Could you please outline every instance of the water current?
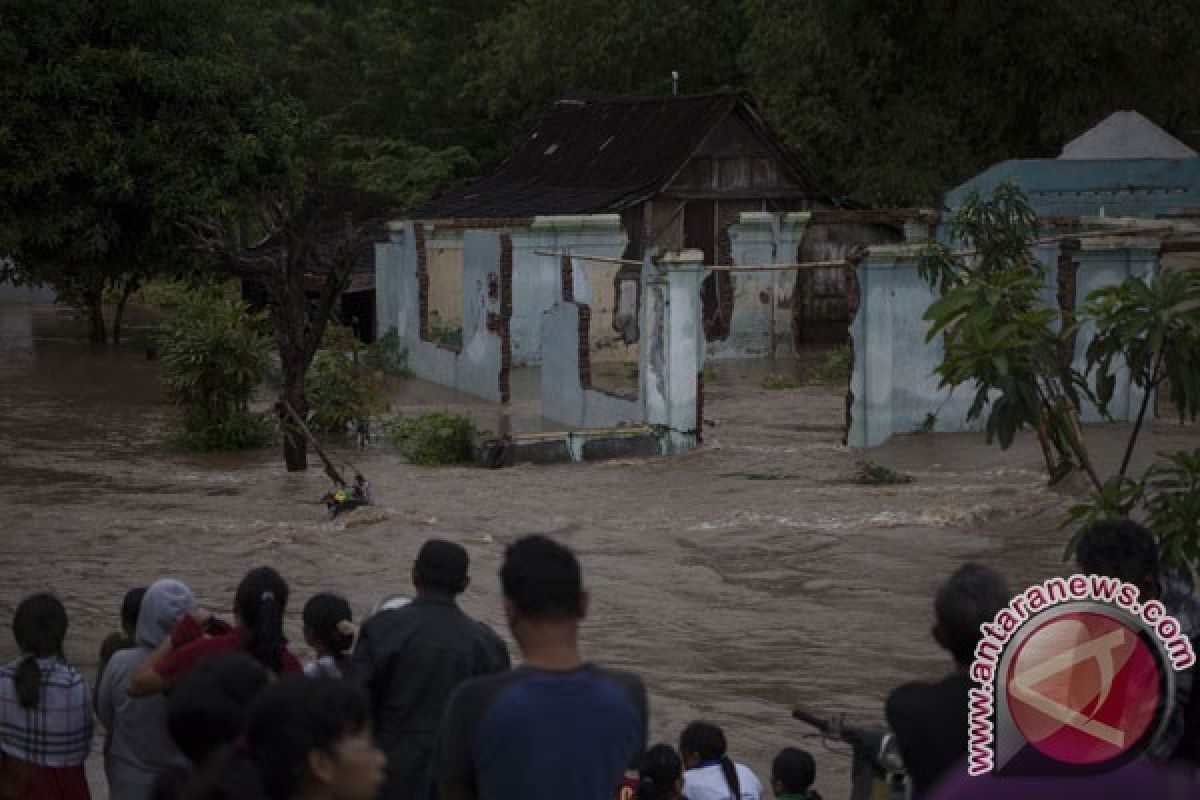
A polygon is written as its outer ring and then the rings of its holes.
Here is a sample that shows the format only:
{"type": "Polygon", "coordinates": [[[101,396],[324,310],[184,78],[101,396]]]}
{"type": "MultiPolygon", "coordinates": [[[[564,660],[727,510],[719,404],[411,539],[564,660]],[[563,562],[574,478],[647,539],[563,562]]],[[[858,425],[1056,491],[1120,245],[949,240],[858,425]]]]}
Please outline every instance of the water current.
{"type": "MultiPolygon", "coordinates": [[[[763,372],[797,367],[723,362],[707,382],[705,446],[686,456],[495,470],[413,468],[382,443],[359,452],[344,444],[332,445],[341,460],[352,460],[373,481],[378,505],[330,521],[316,500],[328,486],[319,469],[288,475],[276,450],[217,456],[173,455],[162,444],[174,416],[157,386],[158,368],[137,345],[96,350],[78,341],[79,325],[54,308],[0,307],[0,620],[7,620],[22,595],[47,588],[63,596],[71,618],[67,656],[90,675],[126,589],[170,574],[189,582],[206,608],[228,609],[238,579],[252,565],[274,564],[292,584],[287,632],[301,651],[299,611],[307,595],[326,588],[343,592],[361,617],[384,594],[410,591],[410,567],[418,546],[431,535],[459,540],[471,554],[473,582],[461,600],[464,608],[505,634],[496,574],[507,542],[533,531],[553,535],[577,549],[593,603],[581,635],[588,658],[642,674],[651,695],[651,739],[675,741],[686,722],[702,717],[725,727],[733,755],[766,779],[774,752],[790,744],[811,749],[818,759],[818,787],[828,799],[846,796],[849,760],[841,750],[827,751],[813,732],[789,717],[790,704],[799,701],[864,722],[879,722],[888,689],[907,680],[939,677],[950,665],[931,639],[932,591],[949,572],[968,559],[996,566],[1017,586],[1063,571],[1061,515],[1074,498],[1069,489],[1047,489],[1035,445],[1023,439],[1007,452],[985,446],[980,435],[904,436],[865,454],[841,446],[844,401],[841,388],[760,389],[763,372]],[[864,457],[913,477],[909,484],[864,487],[849,480],[864,457]]],[[[396,389],[396,408],[460,408],[503,427],[495,408],[413,379],[396,389]]],[[[1160,420],[1139,451],[1198,445],[1200,432],[1160,420]]],[[[1089,433],[1104,462],[1117,458],[1124,430],[1100,426],[1089,433]]],[[[97,756],[92,765],[94,797],[105,796],[97,756]]],[[[0,641],[0,660],[17,655],[7,634],[0,641]]],[[[535,410],[523,408],[524,421],[540,424],[535,410]]]]}

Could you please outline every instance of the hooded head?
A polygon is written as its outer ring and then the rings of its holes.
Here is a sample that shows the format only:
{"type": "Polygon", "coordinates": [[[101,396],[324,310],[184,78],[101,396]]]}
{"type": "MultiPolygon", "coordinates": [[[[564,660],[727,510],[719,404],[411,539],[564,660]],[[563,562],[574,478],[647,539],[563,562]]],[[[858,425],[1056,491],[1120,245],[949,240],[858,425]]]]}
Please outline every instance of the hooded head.
{"type": "Polygon", "coordinates": [[[183,615],[193,610],[194,600],[191,590],[183,583],[174,579],[162,579],[153,583],[147,590],[141,604],[136,631],[136,639],[139,645],[155,648],[167,637],[171,629],[183,615]]]}

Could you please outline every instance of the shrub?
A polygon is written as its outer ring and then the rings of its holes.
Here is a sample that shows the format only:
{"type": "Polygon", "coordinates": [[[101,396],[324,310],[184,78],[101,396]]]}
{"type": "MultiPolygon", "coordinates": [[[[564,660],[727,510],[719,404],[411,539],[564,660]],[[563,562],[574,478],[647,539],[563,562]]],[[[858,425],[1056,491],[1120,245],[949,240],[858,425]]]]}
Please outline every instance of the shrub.
{"type": "Polygon", "coordinates": [[[349,423],[387,409],[383,373],[368,365],[367,347],[361,343],[349,328],[331,324],[326,329],[323,348],[314,359],[307,379],[308,397],[312,414],[310,424],[313,429],[326,432],[345,432],[349,423]]]}
{"type": "Polygon", "coordinates": [[[407,351],[401,344],[399,334],[396,328],[392,327],[381,337],[366,348],[366,364],[370,368],[390,376],[406,377],[410,374],[407,367],[407,351]]]}
{"type": "Polygon", "coordinates": [[[809,372],[807,379],[808,385],[828,385],[844,383],[848,381],[852,367],[849,346],[844,345],[829,352],[824,361],[809,372]]]}
{"type": "Polygon", "coordinates": [[[190,452],[215,452],[263,447],[275,442],[278,430],[277,422],[271,415],[238,410],[219,420],[211,420],[199,425],[185,425],[183,430],[170,439],[171,447],[190,452]]]}
{"type": "Polygon", "coordinates": [[[159,308],[169,312],[176,309],[185,302],[191,290],[187,283],[177,280],[161,278],[148,281],[140,288],[138,295],[142,303],[148,306],[159,308]]]}
{"type": "Polygon", "coordinates": [[[437,345],[451,350],[460,351],[462,346],[463,334],[461,324],[456,325],[443,321],[441,317],[436,310],[432,310],[429,315],[428,324],[428,340],[437,345]]]}
{"type": "Polygon", "coordinates": [[[462,463],[472,459],[476,431],[473,422],[464,415],[445,412],[425,413],[413,418],[396,420],[387,426],[387,432],[402,454],[412,463],[423,466],[435,466],[462,463]]]}
{"type": "Polygon", "coordinates": [[[800,384],[795,378],[776,373],[772,373],[765,376],[760,383],[760,387],[767,390],[782,390],[799,388],[800,384]]]}
{"type": "Polygon", "coordinates": [[[273,439],[274,422],[248,410],[248,403],[264,376],[271,342],[264,332],[265,314],[251,314],[240,298],[236,285],[201,287],[180,296],[172,316],[162,325],[156,336],[164,365],[162,378],[168,398],[184,410],[183,431],[175,440],[181,448],[202,450],[228,450],[263,446],[273,439]]]}

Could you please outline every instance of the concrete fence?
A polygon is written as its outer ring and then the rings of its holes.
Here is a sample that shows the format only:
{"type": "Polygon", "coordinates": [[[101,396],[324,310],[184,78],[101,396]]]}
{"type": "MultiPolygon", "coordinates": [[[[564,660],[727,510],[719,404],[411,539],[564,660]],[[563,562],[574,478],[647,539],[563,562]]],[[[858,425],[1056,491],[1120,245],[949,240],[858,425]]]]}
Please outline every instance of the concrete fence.
{"type": "MultiPolygon", "coordinates": [[[[892,436],[925,427],[931,419],[933,431],[948,432],[982,430],[983,418],[969,424],[965,416],[976,391],[968,384],[953,391],[941,388],[935,370],[944,356],[941,337],[926,341],[929,324],[922,317],[936,296],[917,274],[917,261],[924,245],[912,244],[873,248],[858,266],[857,276],[861,292],[860,306],[850,329],[854,351],[848,443],[856,448],[882,445],[892,436]]],[[[1047,305],[1056,306],[1064,289],[1063,304],[1080,311],[1088,294],[1096,289],[1118,284],[1130,276],[1150,278],[1158,267],[1158,243],[1157,239],[1112,238],[1081,239],[1080,249],[1061,259],[1059,244],[1035,247],[1035,256],[1049,268],[1043,299],[1047,305]],[[1072,274],[1060,275],[1060,269],[1072,269],[1072,274]]],[[[1134,420],[1143,395],[1123,369],[1118,369],[1116,389],[1108,411],[1115,420],[1134,420]]],[[[1085,323],[1074,340],[1073,366],[1084,369],[1086,349],[1094,335],[1094,326],[1085,323]]],[[[1089,405],[1081,410],[1084,421],[1100,421],[1098,410],[1089,405]]]]}

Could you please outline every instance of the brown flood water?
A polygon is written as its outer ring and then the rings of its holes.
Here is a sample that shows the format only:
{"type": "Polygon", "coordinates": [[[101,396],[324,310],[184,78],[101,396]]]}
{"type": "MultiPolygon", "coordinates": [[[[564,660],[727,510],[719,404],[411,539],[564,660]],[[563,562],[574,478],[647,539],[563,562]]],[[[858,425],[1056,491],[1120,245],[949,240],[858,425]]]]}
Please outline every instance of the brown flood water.
{"type": "MultiPolygon", "coordinates": [[[[73,339],[77,330],[54,311],[0,306],[0,494],[5,510],[0,541],[0,624],[6,625],[20,597],[47,588],[63,596],[71,616],[67,655],[90,675],[102,637],[114,628],[123,591],[170,574],[188,582],[206,607],[227,610],[240,575],[257,564],[276,565],[293,586],[287,631],[301,651],[299,610],[310,593],[331,588],[346,594],[360,617],[384,594],[410,591],[409,570],[417,548],[430,535],[460,540],[470,550],[474,580],[462,605],[505,634],[496,575],[505,544],[526,533],[549,533],[577,549],[593,601],[582,635],[589,658],[642,674],[650,691],[652,739],[672,741],[691,718],[707,718],[725,727],[733,755],[767,780],[770,760],[782,746],[797,745],[815,752],[821,793],[836,800],[847,795],[849,759],[789,717],[789,704],[797,700],[865,722],[878,722],[887,690],[904,680],[938,677],[949,665],[929,637],[932,591],[943,577],[967,559],[995,565],[1018,586],[1063,570],[1059,521],[1072,496],[1045,487],[1036,448],[1024,440],[1007,452],[985,447],[979,435],[906,436],[864,455],[840,445],[843,403],[841,389],[760,390],[763,372],[786,370],[758,363],[720,363],[706,393],[706,446],[688,456],[487,471],[470,468],[419,469],[405,464],[386,446],[339,451],[371,477],[378,505],[330,522],[316,500],[327,487],[320,470],[286,474],[277,451],[206,457],[171,455],[160,445],[173,411],[161,402],[156,370],[137,346],[95,351],[73,339]],[[862,457],[914,476],[911,485],[864,487],[846,481],[862,457]]],[[[399,390],[395,405],[474,408],[487,423],[486,407],[414,380],[399,390]]],[[[1198,446],[1200,433],[1162,421],[1140,450],[1145,455],[1168,446],[1198,446]]],[[[1121,429],[1095,429],[1091,435],[1105,461],[1117,458],[1121,429]]],[[[93,756],[93,791],[104,797],[102,772],[93,756]]],[[[0,659],[17,655],[8,634],[0,637],[0,659]]],[[[527,421],[536,424],[536,409],[520,408],[527,421]]]]}

